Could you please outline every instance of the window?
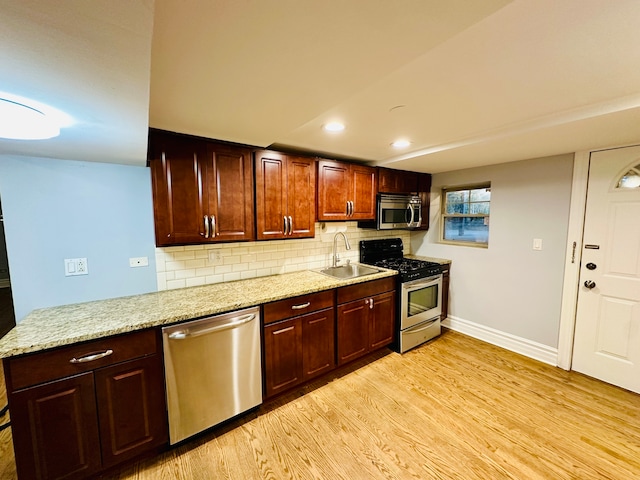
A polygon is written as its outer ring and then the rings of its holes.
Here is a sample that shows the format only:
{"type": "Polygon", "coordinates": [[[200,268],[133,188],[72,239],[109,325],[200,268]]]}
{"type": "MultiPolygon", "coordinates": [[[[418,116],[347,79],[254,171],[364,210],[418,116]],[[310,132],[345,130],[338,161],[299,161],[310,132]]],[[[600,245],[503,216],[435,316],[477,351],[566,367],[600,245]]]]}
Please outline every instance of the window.
{"type": "Polygon", "coordinates": [[[480,246],[488,246],[491,189],[489,184],[470,186],[447,188],[443,189],[442,216],[442,242],[480,246]]]}
{"type": "Polygon", "coordinates": [[[617,189],[623,189],[640,188],[640,164],[638,164],[621,177],[617,184],[617,189]]]}

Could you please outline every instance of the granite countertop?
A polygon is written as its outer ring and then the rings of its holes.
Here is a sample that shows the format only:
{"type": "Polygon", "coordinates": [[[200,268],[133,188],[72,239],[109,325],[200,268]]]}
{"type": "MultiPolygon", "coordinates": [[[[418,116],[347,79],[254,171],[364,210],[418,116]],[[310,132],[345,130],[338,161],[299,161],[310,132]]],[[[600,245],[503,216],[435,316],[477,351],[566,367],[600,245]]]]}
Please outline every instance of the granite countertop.
{"type": "Polygon", "coordinates": [[[406,258],[428,261],[438,263],[442,265],[444,265],[451,264],[451,260],[433,257],[415,255],[409,254],[410,255],[405,255],[406,258]]]}
{"type": "Polygon", "coordinates": [[[235,310],[283,299],[397,275],[396,271],[383,269],[381,272],[352,279],[337,279],[312,271],[303,271],[217,284],[156,292],[152,293],[34,310],[29,314],[0,341],[0,359],[99,338],[235,310]]]}

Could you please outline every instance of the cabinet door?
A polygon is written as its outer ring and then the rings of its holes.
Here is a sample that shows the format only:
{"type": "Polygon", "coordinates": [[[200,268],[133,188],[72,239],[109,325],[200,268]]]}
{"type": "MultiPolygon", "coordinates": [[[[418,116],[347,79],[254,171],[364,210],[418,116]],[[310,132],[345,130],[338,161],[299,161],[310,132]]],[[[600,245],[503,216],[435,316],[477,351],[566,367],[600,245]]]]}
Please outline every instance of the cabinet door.
{"type": "Polygon", "coordinates": [[[321,221],[326,220],[347,220],[347,203],[351,194],[351,172],[349,164],[340,162],[325,160],[318,161],[318,193],[317,220],[321,221]]]}
{"type": "MultiPolygon", "coordinates": [[[[287,186],[288,180],[286,156],[275,152],[263,151],[255,153],[256,197],[256,222],[258,239],[277,239],[285,237],[285,217],[287,213],[287,186]]],[[[306,202],[303,197],[300,202],[306,202]]]]}
{"type": "Polygon", "coordinates": [[[315,234],[316,204],[316,168],[314,159],[301,157],[289,157],[287,168],[287,211],[286,215],[290,217],[292,225],[291,231],[287,238],[301,238],[308,237],[313,238],[315,234]]]}
{"type": "Polygon", "coordinates": [[[302,349],[302,323],[299,317],[264,326],[265,374],[265,396],[270,397],[288,389],[303,381],[302,349]]]}
{"type": "Polygon", "coordinates": [[[253,213],[253,177],[251,157],[251,150],[243,148],[209,142],[207,150],[209,159],[207,163],[206,186],[208,197],[208,209],[209,215],[213,216],[212,225],[213,236],[210,241],[233,241],[250,240],[255,239],[253,213]]]}
{"type": "Polygon", "coordinates": [[[100,445],[94,389],[93,372],[83,374],[18,391],[11,395],[11,419],[15,450],[17,471],[20,478],[52,479],[57,478],[86,478],[101,468],[100,445]]]}
{"type": "Polygon", "coordinates": [[[333,369],[335,365],[335,341],[334,334],[335,330],[334,313],[334,308],[330,308],[301,317],[302,322],[303,342],[303,380],[308,380],[329,371],[333,369]]]}
{"type": "Polygon", "coordinates": [[[367,353],[369,343],[368,338],[369,326],[369,304],[368,299],[362,299],[337,306],[337,359],[338,365],[342,365],[367,353]]]}
{"type": "Polygon", "coordinates": [[[95,370],[96,393],[101,439],[103,468],[106,468],[146,452],[167,442],[168,428],[165,407],[164,383],[161,360],[157,354],[130,361],[95,370]]]}
{"type": "Polygon", "coordinates": [[[388,345],[392,343],[394,337],[395,325],[395,292],[388,292],[373,297],[370,301],[370,308],[372,311],[369,327],[369,347],[371,351],[388,345]]]}
{"type": "Polygon", "coordinates": [[[199,243],[205,241],[205,231],[204,218],[207,214],[206,193],[204,182],[206,159],[206,143],[195,140],[152,133],[150,137],[151,153],[152,157],[150,161],[153,191],[156,244],[162,246],[178,244],[199,243]]]}
{"type": "Polygon", "coordinates": [[[377,181],[376,169],[368,166],[351,164],[352,178],[352,191],[350,200],[353,201],[353,212],[348,218],[354,220],[375,220],[376,203],[377,181]]]}
{"type": "Polygon", "coordinates": [[[447,266],[443,266],[442,272],[443,276],[442,285],[442,300],[441,298],[442,306],[441,321],[447,320],[448,312],[449,297],[450,277],[450,265],[445,265],[447,266]]]}
{"type": "Polygon", "coordinates": [[[431,180],[432,178],[430,174],[420,173],[418,176],[418,194],[421,198],[422,220],[421,224],[416,230],[429,230],[430,204],[430,198],[431,180]]]}

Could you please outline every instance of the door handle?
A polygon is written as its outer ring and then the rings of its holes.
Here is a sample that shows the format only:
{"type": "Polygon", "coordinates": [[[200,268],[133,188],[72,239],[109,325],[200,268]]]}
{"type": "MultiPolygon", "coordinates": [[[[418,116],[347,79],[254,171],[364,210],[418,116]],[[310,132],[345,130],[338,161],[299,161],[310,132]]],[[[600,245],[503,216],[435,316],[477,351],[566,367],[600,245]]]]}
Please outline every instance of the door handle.
{"type": "Polygon", "coordinates": [[[204,221],[205,233],[204,237],[207,238],[209,238],[210,231],[209,226],[209,220],[207,215],[204,215],[204,221]]]}
{"type": "Polygon", "coordinates": [[[216,220],[214,215],[211,215],[210,217],[211,229],[211,238],[214,238],[216,235],[216,220]]]}
{"type": "Polygon", "coordinates": [[[584,286],[589,289],[593,289],[596,285],[597,284],[593,281],[591,280],[587,280],[584,282],[584,286]]]}
{"type": "Polygon", "coordinates": [[[211,327],[191,330],[187,328],[187,329],[174,332],[167,337],[172,340],[180,340],[191,337],[195,337],[220,331],[235,328],[245,324],[253,320],[257,316],[254,314],[246,314],[242,316],[233,318],[229,322],[211,327]]]}
{"type": "Polygon", "coordinates": [[[288,216],[289,226],[289,235],[292,235],[292,229],[293,231],[292,222],[292,216],[288,216]]]}

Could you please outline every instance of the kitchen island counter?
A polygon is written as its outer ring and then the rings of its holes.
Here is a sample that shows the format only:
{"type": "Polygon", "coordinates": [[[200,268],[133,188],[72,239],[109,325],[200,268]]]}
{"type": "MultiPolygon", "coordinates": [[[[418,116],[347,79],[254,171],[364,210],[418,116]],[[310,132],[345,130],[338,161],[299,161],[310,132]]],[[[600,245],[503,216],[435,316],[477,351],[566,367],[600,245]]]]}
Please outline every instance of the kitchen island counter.
{"type": "Polygon", "coordinates": [[[312,271],[302,271],[230,282],[194,287],[47,308],[35,310],[29,314],[0,341],[0,359],[100,338],[240,309],[283,299],[397,275],[396,271],[381,269],[381,272],[352,279],[337,279],[312,271]]]}

